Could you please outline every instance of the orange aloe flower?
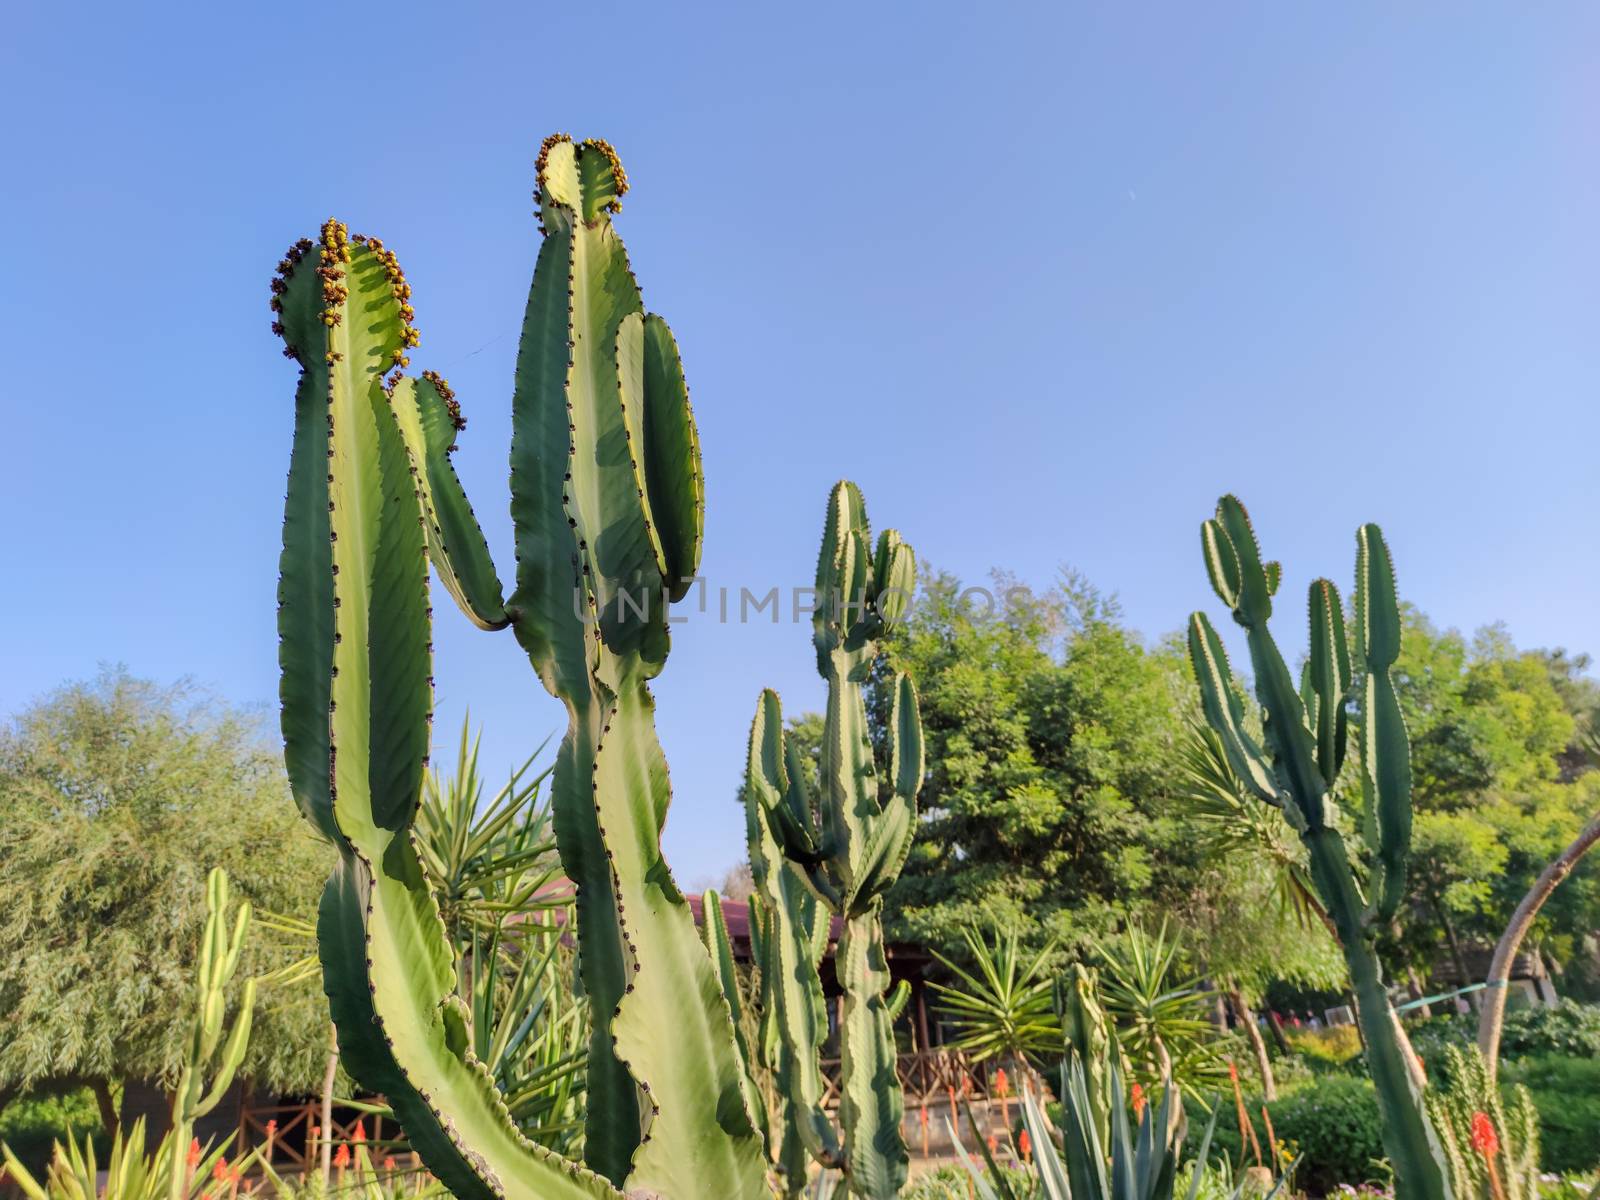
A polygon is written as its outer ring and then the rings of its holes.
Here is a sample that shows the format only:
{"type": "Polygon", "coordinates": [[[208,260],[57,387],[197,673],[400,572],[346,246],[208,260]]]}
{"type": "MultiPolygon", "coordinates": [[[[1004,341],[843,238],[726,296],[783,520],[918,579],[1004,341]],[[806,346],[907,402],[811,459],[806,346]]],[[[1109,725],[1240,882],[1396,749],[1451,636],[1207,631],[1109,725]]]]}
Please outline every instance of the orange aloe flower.
{"type": "Polygon", "coordinates": [[[1471,1140],[1473,1149],[1487,1159],[1498,1153],[1499,1145],[1497,1133],[1490,1119],[1486,1113],[1480,1111],[1473,1114],[1471,1125],[1471,1140]]]}
{"type": "Polygon", "coordinates": [[[190,1169],[197,1167],[201,1157],[201,1148],[197,1137],[192,1139],[191,1144],[188,1150],[186,1161],[190,1169]]]}
{"type": "Polygon", "coordinates": [[[1136,1081],[1132,1084],[1131,1095],[1131,1100],[1136,1122],[1141,1120],[1147,1103],[1147,1099],[1141,1084],[1136,1081]]]}
{"type": "Polygon", "coordinates": [[[1031,1161],[1031,1139],[1026,1129],[1020,1131],[1018,1142],[1018,1146],[1020,1154],[1024,1161],[1031,1161]]]}
{"type": "Polygon", "coordinates": [[[337,1149],[333,1158],[333,1166],[340,1169],[346,1168],[350,1162],[350,1151],[348,1145],[342,1143],[337,1149]]]}

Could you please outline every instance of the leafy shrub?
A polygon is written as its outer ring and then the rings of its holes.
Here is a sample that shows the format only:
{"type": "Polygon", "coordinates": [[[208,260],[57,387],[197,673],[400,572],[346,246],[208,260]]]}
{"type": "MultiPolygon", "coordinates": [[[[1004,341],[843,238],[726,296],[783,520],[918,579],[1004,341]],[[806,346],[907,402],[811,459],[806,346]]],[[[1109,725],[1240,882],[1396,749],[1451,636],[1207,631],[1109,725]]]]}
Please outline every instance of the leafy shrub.
{"type": "Polygon", "coordinates": [[[1600,1058],[1600,1005],[1584,1004],[1564,998],[1556,1006],[1518,1010],[1506,1014],[1500,1054],[1507,1058],[1558,1056],[1564,1055],[1579,1058],[1600,1058]]]}
{"type": "Polygon", "coordinates": [[[102,1133],[98,1107],[89,1089],[85,1088],[70,1093],[16,1099],[0,1111],[0,1142],[7,1144],[27,1168],[42,1171],[50,1160],[54,1142],[65,1139],[69,1130],[77,1135],[94,1134],[97,1152],[103,1152],[107,1140],[102,1133]]]}
{"type": "Polygon", "coordinates": [[[1541,1168],[1547,1172],[1586,1171],[1600,1166],[1600,1061],[1590,1058],[1547,1056],[1502,1063],[1500,1074],[1502,1085],[1521,1083],[1531,1091],[1541,1130],[1541,1168]]]}
{"type": "MultiPolygon", "coordinates": [[[[1554,1006],[1519,1009],[1508,1012],[1504,1021],[1500,1053],[1502,1060],[1534,1056],[1600,1057],[1600,1006],[1564,999],[1554,1006]]],[[[1445,1045],[1467,1045],[1475,1043],[1477,1034],[1477,1015],[1448,1013],[1433,1018],[1414,1027],[1412,1034],[1413,1044],[1426,1063],[1434,1063],[1445,1045]]]]}
{"type": "Polygon", "coordinates": [[[1362,1048],[1358,1031],[1354,1025],[1340,1025],[1316,1030],[1302,1029],[1286,1031],[1286,1040],[1314,1069],[1321,1070],[1344,1067],[1361,1054],[1362,1048]]]}
{"type": "MultiPolygon", "coordinates": [[[[1267,1106],[1278,1140],[1292,1144],[1304,1157],[1295,1179],[1296,1187],[1314,1194],[1325,1194],[1341,1184],[1359,1185],[1382,1176],[1375,1162],[1384,1156],[1375,1091],[1369,1079],[1331,1073],[1310,1086],[1267,1106]]],[[[1234,1104],[1222,1100],[1211,1152],[1238,1164],[1249,1151],[1243,1148],[1234,1104]]],[[[1188,1153],[1195,1153],[1208,1116],[1197,1104],[1189,1110],[1188,1153]]],[[[1259,1140],[1265,1142],[1265,1131],[1256,1104],[1250,1113],[1259,1140]]],[[[1252,1156],[1246,1165],[1255,1165],[1252,1156]]]]}
{"type": "MultiPolygon", "coordinates": [[[[902,1194],[901,1200],[968,1200],[972,1193],[972,1185],[967,1171],[958,1164],[947,1164],[917,1178],[902,1194]]],[[[1031,1198],[1037,1195],[1036,1182],[1031,1172],[1002,1166],[1006,1180],[1017,1197],[1031,1198]]]]}

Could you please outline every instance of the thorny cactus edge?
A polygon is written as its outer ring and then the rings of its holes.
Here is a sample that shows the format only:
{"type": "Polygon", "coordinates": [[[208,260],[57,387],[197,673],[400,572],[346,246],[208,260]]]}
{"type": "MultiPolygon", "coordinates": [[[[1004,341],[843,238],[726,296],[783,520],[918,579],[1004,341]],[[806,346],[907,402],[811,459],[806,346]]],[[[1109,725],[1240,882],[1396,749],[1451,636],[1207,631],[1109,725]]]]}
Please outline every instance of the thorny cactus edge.
{"type": "Polygon", "coordinates": [[[658,850],[669,790],[647,685],[667,657],[666,603],[681,596],[698,563],[702,496],[698,444],[675,342],[662,319],[646,312],[611,219],[628,184],[611,147],[557,136],[540,147],[537,191],[542,239],[525,317],[513,405],[512,504],[517,550],[517,586],[509,601],[448,456],[463,422],[453,392],[436,374],[402,375],[418,342],[409,289],[391,250],[332,221],[287,254],[273,283],[274,325],[300,369],[279,589],[282,720],[290,782],[301,810],[341,852],[318,918],[324,977],[347,1066],[363,1086],[386,1095],[428,1167],[459,1197],[618,1197],[618,1186],[668,1197],[744,1199],[766,1193],[764,1157],[719,978],[658,850]],[[484,629],[511,628],[570,717],[552,787],[560,855],[578,890],[581,969],[592,1008],[587,1168],[561,1159],[520,1135],[482,1064],[472,1055],[449,946],[413,837],[432,716],[430,562],[467,617],[484,629]]]}

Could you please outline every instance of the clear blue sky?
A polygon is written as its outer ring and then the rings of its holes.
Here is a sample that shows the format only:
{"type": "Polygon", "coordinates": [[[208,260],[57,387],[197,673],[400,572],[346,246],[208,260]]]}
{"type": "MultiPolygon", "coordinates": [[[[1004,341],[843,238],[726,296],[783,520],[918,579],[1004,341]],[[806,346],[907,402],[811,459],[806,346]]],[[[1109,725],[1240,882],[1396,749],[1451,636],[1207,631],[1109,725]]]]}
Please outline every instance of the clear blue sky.
{"type": "MultiPolygon", "coordinates": [[[[1600,444],[1600,7],[1249,5],[565,5],[322,4],[62,5],[18,0],[0,46],[3,406],[10,443],[0,481],[6,516],[0,623],[0,713],[110,661],[159,680],[191,675],[239,703],[276,700],[274,585],[294,374],[268,330],[267,278],[283,248],[332,213],[392,244],[413,281],[423,342],[413,361],[450,377],[471,419],[457,460],[509,577],[506,465],[511,361],[537,240],[529,202],[535,147],[553,129],[614,141],[635,184],[619,222],[651,306],[671,320],[682,344],[704,443],[708,484],[706,573],[716,586],[806,583],[827,486],[845,474],[863,484],[874,520],[899,526],[928,561],[975,581],[997,566],[1044,584],[1066,563],[1120,595],[1130,621],[1153,638],[1209,600],[1194,531],[1220,490],[1240,491],[1296,596],[1315,573],[1348,579],[1356,524],[1377,518],[1391,536],[1404,594],[1447,626],[1505,620],[1520,644],[1600,649],[1596,449],[1600,444]]],[[[731,802],[756,693],[772,683],[797,710],[821,699],[805,627],[692,622],[680,632],[657,696],[676,788],[667,851],[686,884],[711,879],[742,856],[742,818],[731,802]]],[[[439,603],[440,740],[470,702],[497,765],[552,731],[561,719],[509,637],[480,634],[439,603]]]]}

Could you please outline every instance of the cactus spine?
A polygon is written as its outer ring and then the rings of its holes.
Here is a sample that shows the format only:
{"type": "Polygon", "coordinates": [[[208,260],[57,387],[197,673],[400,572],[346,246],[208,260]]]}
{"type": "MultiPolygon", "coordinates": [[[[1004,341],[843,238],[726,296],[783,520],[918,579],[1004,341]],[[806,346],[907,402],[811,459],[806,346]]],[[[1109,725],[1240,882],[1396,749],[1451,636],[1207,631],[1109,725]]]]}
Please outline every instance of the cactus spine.
{"type": "Polygon", "coordinates": [[[773,1048],[786,1109],[784,1144],[779,1156],[793,1190],[798,1145],[825,1165],[843,1166],[853,1195],[880,1200],[897,1195],[907,1179],[909,1156],[902,1135],[903,1096],[898,1082],[881,911],[884,894],[898,876],[910,847],[924,767],[922,733],[915,689],[908,675],[895,676],[887,737],[890,753],[888,787],[880,792],[862,689],[878,656],[877,638],[907,611],[915,581],[915,554],[894,530],[884,530],[873,549],[862,495],[854,483],[840,482],[830,495],[817,571],[813,628],[818,668],[828,687],[822,756],[822,796],[812,798],[784,740],[781,706],[775,692],[763,692],[752,729],[746,787],[747,821],[753,875],[761,898],[763,976],[779,1045],[773,1048]],[[815,1057],[828,1028],[817,970],[834,913],[843,921],[833,962],[845,998],[840,1032],[842,1149],[820,1104],[822,1090],[815,1057]]]}
{"type": "Polygon", "coordinates": [[[1203,612],[1191,615],[1187,641],[1207,721],[1219,736],[1234,770],[1260,799],[1281,808],[1308,848],[1312,879],[1338,933],[1357,1001],[1357,1011],[1384,1120],[1384,1146],[1394,1167],[1396,1194],[1404,1200],[1435,1200],[1453,1195],[1440,1142],[1431,1124],[1383,980],[1375,936],[1393,919],[1403,896],[1411,826],[1409,745],[1389,672],[1399,652],[1401,629],[1392,565],[1380,529],[1369,523],[1357,532],[1355,619],[1356,664],[1361,673],[1357,710],[1360,787],[1359,822],[1372,862],[1364,892],[1353,869],[1333,789],[1345,758],[1353,677],[1339,593],[1332,582],[1320,578],[1310,585],[1311,653],[1298,690],[1267,625],[1282,572],[1276,562],[1263,562],[1246,510],[1236,498],[1226,495],[1202,528],[1202,547],[1211,585],[1245,631],[1265,723],[1264,745],[1249,734],[1222,643],[1203,612]]]}
{"type": "Polygon", "coordinates": [[[658,847],[670,791],[647,686],[667,657],[666,604],[685,592],[698,562],[702,504],[698,444],[675,344],[662,319],[646,314],[611,217],[628,185],[611,147],[557,136],[545,141],[537,161],[542,242],[526,312],[513,408],[512,497],[519,571],[510,602],[447,455],[463,422],[452,392],[437,375],[399,376],[417,342],[409,287],[392,252],[333,221],[289,252],[274,282],[275,327],[301,366],[279,591],[283,727],[290,780],[301,810],[341,851],[318,920],[324,976],[347,1068],[367,1087],[385,1094],[429,1168],[459,1197],[618,1197],[618,1187],[674,1199],[742,1200],[765,1193],[765,1165],[726,997],[658,847]],[[432,704],[429,563],[469,618],[483,629],[511,628],[570,717],[552,783],[563,867],[578,887],[581,975],[593,1010],[586,1169],[525,1140],[513,1125],[487,1071],[472,1053],[449,944],[411,833],[427,758],[432,704]]]}

